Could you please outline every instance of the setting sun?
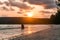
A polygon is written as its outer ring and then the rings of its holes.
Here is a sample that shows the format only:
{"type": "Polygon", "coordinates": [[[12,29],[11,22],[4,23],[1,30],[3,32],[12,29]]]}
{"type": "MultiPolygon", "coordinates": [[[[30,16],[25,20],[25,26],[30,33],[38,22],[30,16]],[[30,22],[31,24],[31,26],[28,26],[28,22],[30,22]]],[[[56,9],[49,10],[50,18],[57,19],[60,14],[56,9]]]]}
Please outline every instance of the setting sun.
{"type": "Polygon", "coordinates": [[[27,15],[28,17],[32,17],[33,16],[32,12],[28,12],[27,15]]]}

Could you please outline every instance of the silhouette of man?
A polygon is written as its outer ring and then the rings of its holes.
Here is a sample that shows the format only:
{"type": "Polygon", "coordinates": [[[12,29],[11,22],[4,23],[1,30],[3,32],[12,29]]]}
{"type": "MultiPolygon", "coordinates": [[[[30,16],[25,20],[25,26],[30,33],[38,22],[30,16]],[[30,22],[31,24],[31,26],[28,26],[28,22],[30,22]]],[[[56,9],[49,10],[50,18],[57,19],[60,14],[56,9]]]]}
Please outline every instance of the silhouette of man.
{"type": "Polygon", "coordinates": [[[24,24],[21,24],[21,29],[24,30],[24,24]]]}

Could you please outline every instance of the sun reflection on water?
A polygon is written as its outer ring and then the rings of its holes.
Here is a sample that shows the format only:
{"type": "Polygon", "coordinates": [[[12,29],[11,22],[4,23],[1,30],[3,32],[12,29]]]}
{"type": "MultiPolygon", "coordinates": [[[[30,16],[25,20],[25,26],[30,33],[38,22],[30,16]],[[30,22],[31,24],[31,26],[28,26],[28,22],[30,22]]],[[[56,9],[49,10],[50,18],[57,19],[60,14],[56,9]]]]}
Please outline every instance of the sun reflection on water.
{"type": "Polygon", "coordinates": [[[26,33],[30,34],[33,33],[31,26],[28,26],[28,32],[26,33]]]}

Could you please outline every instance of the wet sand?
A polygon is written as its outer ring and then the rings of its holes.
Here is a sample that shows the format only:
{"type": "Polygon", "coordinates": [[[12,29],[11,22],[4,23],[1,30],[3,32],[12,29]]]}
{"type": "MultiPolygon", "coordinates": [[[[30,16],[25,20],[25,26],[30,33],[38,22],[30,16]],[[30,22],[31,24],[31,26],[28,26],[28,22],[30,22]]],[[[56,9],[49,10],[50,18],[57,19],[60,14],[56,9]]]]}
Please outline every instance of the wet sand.
{"type": "Polygon", "coordinates": [[[25,25],[24,24],[25,28],[24,30],[21,30],[21,25],[0,25],[0,40],[7,40],[19,37],[19,36],[23,36],[20,34],[27,35],[34,34],[36,32],[50,28],[51,28],[50,25],[25,25]]]}
{"type": "Polygon", "coordinates": [[[12,40],[60,40],[60,26],[56,25],[58,26],[54,25],[52,26],[50,26],[52,27],[41,31],[40,31],[27,35],[22,34],[21,36],[15,38],[9,39],[12,40]]]}

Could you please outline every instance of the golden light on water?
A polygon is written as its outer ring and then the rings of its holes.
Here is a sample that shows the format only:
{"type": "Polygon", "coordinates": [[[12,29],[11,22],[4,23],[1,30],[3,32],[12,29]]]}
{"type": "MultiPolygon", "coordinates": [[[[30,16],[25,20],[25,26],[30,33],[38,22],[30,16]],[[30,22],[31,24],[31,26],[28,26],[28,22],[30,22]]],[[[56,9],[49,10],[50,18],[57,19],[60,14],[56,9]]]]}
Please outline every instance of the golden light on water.
{"type": "Polygon", "coordinates": [[[29,34],[33,33],[31,28],[32,27],[28,26],[28,34],[29,34]]]}
{"type": "Polygon", "coordinates": [[[32,31],[28,31],[28,34],[34,33],[32,31]]]}

